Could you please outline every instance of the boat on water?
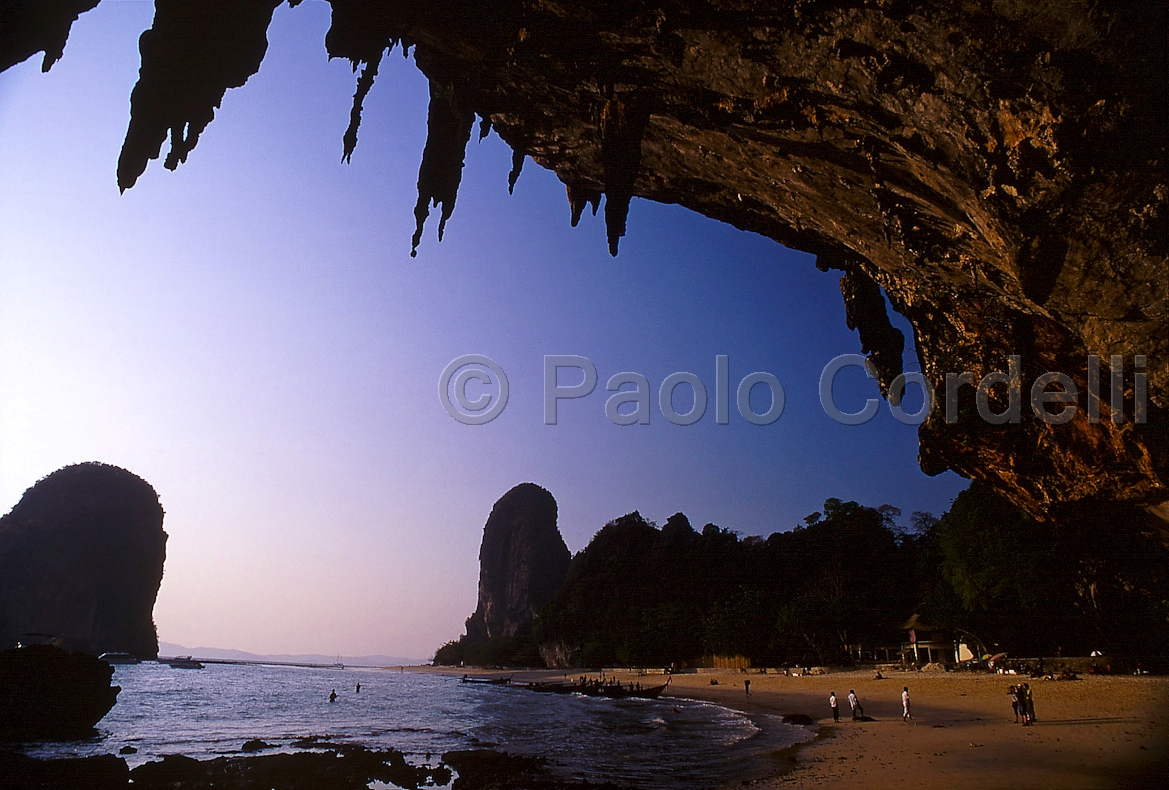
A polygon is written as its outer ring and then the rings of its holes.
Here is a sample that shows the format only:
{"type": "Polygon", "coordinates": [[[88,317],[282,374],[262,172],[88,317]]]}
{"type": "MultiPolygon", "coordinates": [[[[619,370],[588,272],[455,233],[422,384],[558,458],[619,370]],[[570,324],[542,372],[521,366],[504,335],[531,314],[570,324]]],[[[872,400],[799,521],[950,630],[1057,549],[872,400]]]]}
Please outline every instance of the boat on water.
{"type": "Polygon", "coordinates": [[[650,699],[658,699],[668,686],[671,680],[667,679],[666,683],[651,687],[643,687],[638,683],[623,683],[617,682],[587,681],[572,683],[550,682],[538,682],[519,684],[521,688],[543,693],[578,694],[586,696],[619,699],[629,698],[650,699]]]}
{"type": "Polygon", "coordinates": [[[121,652],[107,652],[100,655],[99,659],[111,665],[132,665],[140,663],[140,659],[130,654],[121,652]]]}
{"type": "Polygon", "coordinates": [[[30,645],[0,651],[0,741],[65,740],[92,737],[94,725],[112,708],[121,689],[111,683],[114,667],[91,655],[68,653],[53,645],[30,645]]]}
{"type": "Polygon", "coordinates": [[[468,675],[462,675],[461,683],[471,683],[491,685],[506,685],[510,684],[512,676],[489,678],[472,677],[468,675]]]}
{"type": "Polygon", "coordinates": [[[205,669],[204,665],[190,656],[181,656],[160,661],[167,664],[172,668],[177,669],[205,669]]]}

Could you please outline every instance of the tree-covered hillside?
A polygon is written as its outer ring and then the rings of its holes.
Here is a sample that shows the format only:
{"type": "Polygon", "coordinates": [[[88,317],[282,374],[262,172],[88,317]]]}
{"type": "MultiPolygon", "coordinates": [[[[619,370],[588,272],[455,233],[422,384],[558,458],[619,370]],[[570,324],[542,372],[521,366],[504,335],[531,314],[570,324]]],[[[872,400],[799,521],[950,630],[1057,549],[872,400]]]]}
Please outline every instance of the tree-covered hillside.
{"type": "Polygon", "coordinates": [[[712,655],[748,657],[754,665],[846,664],[875,647],[900,645],[906,636],[900,628],[913,614],[976,645],[1016,655],[1085,655],[1096,649],[1145,667],[1159,667],[1169,653],[1169,552],[1156,536],[1142,534],[1129,523],[1074,528],[1038,522],[976,482],[941,519],[917,512],[903,524],[895,507],[871,508],[833,498],[790,531],[746,539],[710,523],[698,532],[680,512],[659,528],[635,512],[608,523],[572,561],[564,585],[537,617],[534,628],[506,641],[461,639],[438,650],[437,663],[608,666],[693,665],[712,655]]]}

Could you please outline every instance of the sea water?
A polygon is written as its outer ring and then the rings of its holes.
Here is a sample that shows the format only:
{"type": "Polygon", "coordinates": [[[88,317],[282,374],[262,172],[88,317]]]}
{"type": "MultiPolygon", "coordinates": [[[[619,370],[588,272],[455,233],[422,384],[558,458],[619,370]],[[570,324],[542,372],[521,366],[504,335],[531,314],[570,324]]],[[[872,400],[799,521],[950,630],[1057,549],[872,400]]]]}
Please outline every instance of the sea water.
{"type": "Polygon", "coordinates": [[[485,748],[547,758],[550,768],[563,776],[638,788],[713,787],[768,770],[768,757],[777,750],[812,737],[807,729],[784,724],[772,717],[750,716],[713,703],[669,697],[657,700],[613,699],[531,692],[520,687],[462,683],[458,677],[400,670],[208,664],[204,670],[181,670],[150,662],[116,667],[113,682],[123,687],[116,705],[97,726],[98,735],[91,740],[27,745],[22,751],[36,757],[82,756],[117,752],[126,745],[138,750],[126,758],[131,767],[167,754],[181,754],[200,759],[239,754],[244,741],[258,738],[290,752],[294,740],[309,736],[328,736],[334,741],[401,750],[411,762],[435,764],[443,751],[485,748]]]}

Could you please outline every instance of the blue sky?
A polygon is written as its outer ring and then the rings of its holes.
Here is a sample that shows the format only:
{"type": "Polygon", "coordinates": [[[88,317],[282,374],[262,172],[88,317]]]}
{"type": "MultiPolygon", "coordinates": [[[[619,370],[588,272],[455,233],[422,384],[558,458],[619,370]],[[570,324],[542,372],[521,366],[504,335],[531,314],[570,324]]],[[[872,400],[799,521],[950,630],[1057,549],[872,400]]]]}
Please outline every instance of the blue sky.
{"type": "MultiPolygon", "coordinates": [[[[459,632],[475,604],[478,542],[492,503],[517,482],[534,481],[555,494],[568,547],[578,551],[606,521],[635,509],[660,522],[676,511],[751,535],[790,528],[830,496],[940,513],[967,483],[953,474],[928,479],[917,467],[916,429],[896,422],[885,408],[866,426],[841,426],[828,419],[816,398],[820,370],[837,354],[859,352],[859,339],[846,328],[837,275],[817,272],[811,257],[671,206],[634,199],[619,257],[609,258],[600,215],[571,228],[562,184],[529,161],[512,197],[505,190],[511,153],[496,135],[470,147],[456,210],[439,245],[433,215],[416,259],[409,259],[417,170],[425,138],[427,83],[400,51],[385,61],[369,98],[352,164],[339,161],[355,80],[348,63],[325,57],[328,6],[314,2],[277,9],[264,66],[243,88],[230,91],[188,162],[172,173],[154,161],[134,188],[119,196],[114,174],[138,69],[137,36],[151,24],[151,3],[107,1],[75,23],[63,60],[44,75],[37,57],[0,74],[0,509],[7,510],[35,480],[66,464],[96,459],[126,467],[153,483],[167,512],[168,560],[155,614],[161,639],[266,652],[383,653],[424,657],[459,632]],[[486,426],[462,426],[444,411],[437,396],[438,375],[453,358],[484,353],[508,372],[511,396],[504,414],[486,426]],[[730,358],[731,387],[754,370],[773,373],[786,389],[785,413],[772,426],[751,426],[732,409],[729,426],[714,423],[715,356],[730,358]],[[560,404],[558,425],[543,424],[542,361],[545,354],[586,355],[597,367],[601,384],[588,398],[560,404]],[[654,390],[651,425],[617,427],[604,416],[605,380],[623,370],[644,374],[654,390]],[[697,373],[712,397],[705,418],[688,428],[672,425],[656,409],[656,387],[675,370],[697,373]]],[[[838,383],[839,405],[852,412],[876,394],[876,384],[852,369],[838,383]]]]}

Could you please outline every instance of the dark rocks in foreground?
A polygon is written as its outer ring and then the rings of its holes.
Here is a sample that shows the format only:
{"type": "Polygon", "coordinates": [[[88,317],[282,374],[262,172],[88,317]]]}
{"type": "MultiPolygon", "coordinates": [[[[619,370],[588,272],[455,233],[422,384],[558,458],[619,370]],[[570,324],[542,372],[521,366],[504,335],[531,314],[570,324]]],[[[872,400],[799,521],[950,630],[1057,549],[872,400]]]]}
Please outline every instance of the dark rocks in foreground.
{"type": "Polygon", "coordinates": [[[105,790],[132,787],[129,783],[130,772],[126,763],[122,758],[112,755],[105,755],[83,758],[40,760],[14,753],[0,752],[0,787],[4,790],[42,790],[48,788],[83,788],[87,790],[105,790]]]}
{"type": "Polygon", "coordinates": [[[89,653],[124,652],[143,658],[155,658],[158,647],[152,612],[164,567],[166,535],[162,529],[164,513],[152,485],[123,468],[97,463],[72,465],[52,473],[27,490],[12,511],[0,519],[0,647],[11,647],[31,633],[57,638],[65,650],[89,653]]]}
{"type": "Polygon", "coordinates": [[[550,773],[543,758],[521,756],[487,750],[452,751],[443,755],[443,761],[460,774],[453,785],[453,790],[513,790],[521,787],[527,790],[617,790],[617,786],[608,782],[600,785],[582,781],[565,780],[550,773]]]}
{"type": "Polygon", "coordinates": [[[157,790],[197,790],[212,788],[227,790],[366,790],[373,780],[411,789],[452,784],[452,768],[459,773],[452,786],[456,790],[513,790],[521,787],[527,790],[618,790],[614,784],[599,785],[559,778],[550,771],[542,759],[482,750],[456,751],[445,754],[438,766],[412,766],[397,750],[373,751],[357,745],[330,745],[330,751],[241,757],[223,757],[202,761],[174,754],[129,770],[124,760],[112,755],[75,759],[38,760],[17,754],[0,753],[0,789],[67,788],[157,790]]]}
{"type": "Polygon", "coordinates": [[[129,772],[134,788],[278,788],[290,790],[322,790],[326,788],[349,788],[365,790],[373,780],[405,788],[417,788],[432,783],[441,786],[450,782],[450,771],[444,767],[415,766],[408,763],[399,751],[371,751],[359,746],[337,746],[336,751],[265,755],[254,757],[222,757],[204,761],[177,755],[168,755],[163,760],[145,763],[129,772]]]}
{"type": "Polygon", "coordinates": [[[98,721],[112,708],[121,689],[110,684],[114,668],[95,657],[82,654],[68,654],[54,646],[34,645],[0,652],[0,741],[63,740],[89,737],[98,721]]]}

